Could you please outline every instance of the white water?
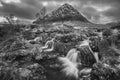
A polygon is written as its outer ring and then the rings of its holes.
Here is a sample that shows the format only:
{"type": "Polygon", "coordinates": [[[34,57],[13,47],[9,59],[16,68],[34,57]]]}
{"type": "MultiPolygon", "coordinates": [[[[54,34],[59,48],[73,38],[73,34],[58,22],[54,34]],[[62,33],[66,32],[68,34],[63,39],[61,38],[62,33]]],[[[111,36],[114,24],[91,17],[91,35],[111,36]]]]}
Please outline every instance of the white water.
{"type": "Polygon", "coordinates": [[[77,62],[78,52],[76,49],[72,49],[67,53],[66,58],[68,58],[71,62],[76,63],[77,62]]]}
{"type": "Polygon", "coordinates": [[[62,73],[63,71],[66,75],[67,76],[75,76],[73,77],[78,78],[78,74],[79,70],[78,71],[77,64],[78,64],[77,61],[78,51],[77,53],[76,49],[71,49],[68,53],[66,57],[59,57],[59,61],[63,62],[62,63],[63,68],[64,67],[62,70],[62,73]]]}
{"type": "Polygon", "coordinates": [[[80,47],[85,46],[89,46],[89,40],[85,40],[81,42],[80,47]]]}
{"type": "MultiPolygon", "coordinates": [[[[84,71],[79,71],[78,66],[78,64],[82,64],[81,63],[77,61],[78,57],[78,53],[79,53],[76,49],[72,49],[67,53],[66,57],[60,57],[58,58],[61,63],[62,61],[62,67],[63,65],[62,73],[63,71],[66,75],[67,76],[75,76],[73,77],[78,78],[78,75],[84,73],[88,73],[92,70],[90,69],[91,70],[87,69],[83,70],[84,71]]],[[[79,46],[80,47],[88,46],[91,52],[95,58],[97,62],[99,61],[98,56],[98,55],[93,53],[93,52],[89,46],[89,40],[86,40],[82,42],[81,43],[79,46]]]]}

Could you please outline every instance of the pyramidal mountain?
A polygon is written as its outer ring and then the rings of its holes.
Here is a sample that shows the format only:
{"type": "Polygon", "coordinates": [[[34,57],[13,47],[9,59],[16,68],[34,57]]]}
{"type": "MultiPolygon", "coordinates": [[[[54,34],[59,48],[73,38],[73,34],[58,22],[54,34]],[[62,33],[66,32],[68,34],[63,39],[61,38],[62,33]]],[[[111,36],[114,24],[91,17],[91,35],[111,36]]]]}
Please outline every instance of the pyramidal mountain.
{"type": "MultiPolygon", "coordinates": [[[[88,22],[89,24],[89,21],[80,13],[79,12],[79,11],[74,8],[72,8],[74,7],[68,4],[65,4],[63,5],[57,9],[53,11],[50,13],[46,14],[45,18],[44,16],[44,21],[48,22],[52,22],[61,21],[75,21],[88,22]]],[[[39,23],[43,22],[43,20],[39,19],[38,18],[35,22],[34,20],[34,23],[39,23]]]]}

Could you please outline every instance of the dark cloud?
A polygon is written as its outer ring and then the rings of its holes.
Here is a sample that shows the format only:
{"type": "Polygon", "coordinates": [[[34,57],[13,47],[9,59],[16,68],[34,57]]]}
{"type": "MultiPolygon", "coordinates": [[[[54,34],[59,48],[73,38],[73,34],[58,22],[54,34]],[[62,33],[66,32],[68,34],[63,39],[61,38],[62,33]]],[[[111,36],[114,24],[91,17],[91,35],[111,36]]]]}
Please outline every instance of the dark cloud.
{"type": "Polygon", "coordinates": [[[88,18],[90,20],[97,23],[102,23],[102,20],[104,23],[106,19],[107,20],[106,22],[108,21],[109,22],[113,20],[120,20],[120,14],[119,16],[120,12],[119,10],[120,8],[120,0],[19,0],[22,2],[18,3],[5,3],[5,0],[0,0],[2,2],[2,6],[0,6],[0,16],[6,15],[12,13],[16,15],[18,17],[26,19],[34,19],[34,15],[43,7],[44,4],[47,8],[48,12],[49,12],[55,9],[61,5],[62,4],[66,3],[70,3],[72,5],[88,18]]]}
{"type": "Polygon", "coordinates": [[[115,18],[116,20],[120,20],[120,7],[119,3],[115,3],[117,4],[113,6],[113,9],[107,11],[103,13],[103,14],[107,16],[111,16],[115,18]]]}

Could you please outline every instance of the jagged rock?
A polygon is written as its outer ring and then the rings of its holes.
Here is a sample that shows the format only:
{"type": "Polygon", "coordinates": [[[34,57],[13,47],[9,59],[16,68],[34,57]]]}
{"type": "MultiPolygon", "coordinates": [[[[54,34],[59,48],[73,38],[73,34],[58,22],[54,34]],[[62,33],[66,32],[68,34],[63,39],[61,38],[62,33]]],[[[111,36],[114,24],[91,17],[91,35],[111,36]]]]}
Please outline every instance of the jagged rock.
{"type": "Polygon", "coordinates": [[[92,67],[95,62],[96,64],[96,61],[93,55],[88,46],[84,46],[80,48],[77,49],[80,51],[79,55],[78,55],[81,60],[82,65],[85,67],[92,67]]]}
{"type": "Polygon", "coordinates": [[[105,63],[98,63],[94,65],[91,73],[91,80],[119,80],[120,79],[119,74],[120,76],[120,70],[118,68],[114,68],[109,65],[105,63]]]}
{"type": "MultiPolygon", "coordinates": [[[[51,21],[49,22],[54,21],[52,22],[59,21],[64,21],[75,20],[83,22],[90,22],[82,15],[74,8],[70,5],[69,4],[65,4],[63,5],[56,10],[53,11],[45,16],[45,21],[51,21]]],[[[33,23],[38,23],[38,25],[41,21],[42,22],[39,18],[38,20],[33,23]]]]}

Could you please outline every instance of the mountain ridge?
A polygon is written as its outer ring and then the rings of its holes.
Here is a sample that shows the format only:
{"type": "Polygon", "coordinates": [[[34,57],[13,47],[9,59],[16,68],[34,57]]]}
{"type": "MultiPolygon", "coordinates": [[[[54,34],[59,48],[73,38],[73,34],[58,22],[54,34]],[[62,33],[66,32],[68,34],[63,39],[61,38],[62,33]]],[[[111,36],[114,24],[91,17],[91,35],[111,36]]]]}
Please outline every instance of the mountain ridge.
{"type": "Polygon", "coordinates": [[[70,21],[68,20],[73,21],[71,20],[76,21],[78,21],[90,23],[89,22],[87,19],[88,18],[86,18],[76,9],[71,5],[70,5],[66,3],[64,4],[57,9],[53,11],[50,13],[46,14],[46,17],[45,15],[44,20],[40,19],[38,19],[35,21],[33,22],[36,23],[40,23],[44,21],[46,22],[50,22],[63,21],[70,21]]]}

